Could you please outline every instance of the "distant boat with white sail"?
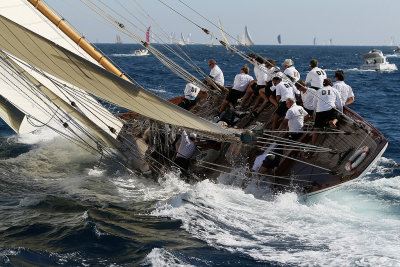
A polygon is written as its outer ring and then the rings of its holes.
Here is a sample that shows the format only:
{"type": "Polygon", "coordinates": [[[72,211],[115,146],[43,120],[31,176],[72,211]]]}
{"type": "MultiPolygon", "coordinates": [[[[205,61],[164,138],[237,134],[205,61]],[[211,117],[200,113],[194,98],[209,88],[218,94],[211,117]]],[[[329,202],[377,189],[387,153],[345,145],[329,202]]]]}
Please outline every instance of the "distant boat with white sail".
{"type": "Polygon", "coordinates": [[[254,44],[254,42],[253,42],[251,37],[248,31],[247,26],[245,26],[245,28],[244,32],[242,36],[241,45],[244,46],[253,46],[254,44]]]}

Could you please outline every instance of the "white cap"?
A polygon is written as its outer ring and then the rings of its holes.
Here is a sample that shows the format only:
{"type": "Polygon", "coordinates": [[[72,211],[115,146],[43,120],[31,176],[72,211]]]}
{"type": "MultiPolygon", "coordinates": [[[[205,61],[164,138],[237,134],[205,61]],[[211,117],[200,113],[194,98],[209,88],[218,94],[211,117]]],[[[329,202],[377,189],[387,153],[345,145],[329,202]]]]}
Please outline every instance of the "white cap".
{"type": "Polygon", "coordinates": [[[193,138],[196,138],[197,136],[197,134],[195,133],[190,133],[189,136],[193,138]]]}
{"type": "Polygon", "coordinates": [[[285,59],[282,65],[292,66],[294,63],[291,59],[285,59]]]}

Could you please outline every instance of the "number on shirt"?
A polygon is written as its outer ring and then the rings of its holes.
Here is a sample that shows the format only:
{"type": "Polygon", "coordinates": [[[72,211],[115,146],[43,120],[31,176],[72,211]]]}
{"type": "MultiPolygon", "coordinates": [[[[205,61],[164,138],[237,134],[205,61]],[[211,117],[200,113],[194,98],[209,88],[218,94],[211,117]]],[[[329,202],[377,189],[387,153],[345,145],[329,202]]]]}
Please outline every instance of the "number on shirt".
{"type": "Polygon", "coordinates": [[[330,93],[331,95],[330,90],[322,90],[322,95],[327,95],[325,94],[330,95],[330,93]]]}
{"type": "Polygon", "coordinates": [[[315,72],[319,75],[325,75],[325,72],[322,70],[318,71],[315,72]]]}

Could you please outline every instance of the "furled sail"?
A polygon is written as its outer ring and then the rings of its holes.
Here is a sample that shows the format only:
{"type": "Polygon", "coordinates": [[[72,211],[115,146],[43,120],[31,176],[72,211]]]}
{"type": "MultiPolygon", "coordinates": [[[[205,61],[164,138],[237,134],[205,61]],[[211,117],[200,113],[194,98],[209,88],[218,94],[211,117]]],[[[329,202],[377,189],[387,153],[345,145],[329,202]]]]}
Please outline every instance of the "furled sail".
{"type": "Polygon", "coordinates": [[[152,119],[179,126],[220,135],[232,135],[230,132],[206,120],[200,118],[191,113],[148,92],[142,88],[127,81],[105,70],[97,65],[87,60],[15,23],[0,15],[0,48],[19,59],[58,78],[99,97],[152,119]]]}
{"type": "Polygon", "coordinates": [[[219,18],[218,17],[218,22],[221,33],[225,43],[228,45],[230,45],[228,41],[228,39],[226,35],[224,30],[223,29],[222,24],[219,18]]]}
{"type": "Polygon", "coordinates": [[[253,46],[254,44],[254,43],[251,38],[247,28],[247,26],[245,26],[245,30],[242,38],[242,45],[245,46],[253,46]]]}

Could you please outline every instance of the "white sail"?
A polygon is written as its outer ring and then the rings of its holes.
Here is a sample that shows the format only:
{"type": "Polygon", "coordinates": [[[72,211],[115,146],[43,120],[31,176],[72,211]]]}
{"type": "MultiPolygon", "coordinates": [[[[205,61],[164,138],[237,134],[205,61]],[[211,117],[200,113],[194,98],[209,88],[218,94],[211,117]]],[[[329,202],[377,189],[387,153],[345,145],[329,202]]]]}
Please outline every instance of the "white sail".
{"type": "Polygon", "coordinates": [[[181,33],[179,42],[178,43],[179,45],[184,46],[186,45],[186,42],[184,38],[182,33],[181,33]]]}
{"type": "MultiPolygon", "coordinates": [[[[13,0],[11,5],[9,1],[0,0],[0,14],[24,26],[34,32],[54,42],[64,48],[88,60],[94,64],[100,66],[97,62],[82,49],[68,38],[66,35],[51,23],[29,3],[25,0],[13,0]]],[[[27,66],[20,64],[20,67],[22,67],[59,97],[69,103],[74,102],[79,110],[80,110],[101,128],[115,138],[116,138],[123,124],[106,109],[99,104],[96,100],[85,91],[71,85],[64,81],[59,80],[55,77],[52,77],[60,83],[70,85],[70,92],[61,89],[44,76],[33,71],[27,66]],[[116,132],[110,132],[110,127],[114,128],[116,132]]],[[[31,101],[28,94],[25,93],[26,99],[19,98],[18,103],[25,107],[26,114],[35,114],[35,108],[27,110],[31,101]]],[[[4,81],[0,81],[0,94],[4,94],[5,90],[4,81]]],[[[22,86],[19,90],[25,90],[22,86]]],[[[34,127],[29,130],[34,130],[34,127]]]]}
{"type": "Polygon", "coordinates": [[[150,118],[166,123],[220,135],[232,135],[230,132],[210,122],[200,118],[191,113],[180,108],[148,92],[142,88],[118,77],[117,76],[63,48],[56,45],[52,42],[1,16],[0,19],[0,49],[1,49],[31,65],[36,67],[58,78],[97,96],[104,99],[150,118]]]}
{"type": "Polygon", "coordinates": [[[242,45],[245,46],[253,46],[254,44],[254,42],[252,40],[248,31],[247,26],[245,26],[245,28],[242,38],[242,45]]]}
{"type": "Polygon", "coordinates": [[[221,22],[219,18],[218,17],[218,22],[222,37],[223,37],[224,41],[228,46],[230,45],[228,41],[228,39],[226,35],[221,22]]]}

